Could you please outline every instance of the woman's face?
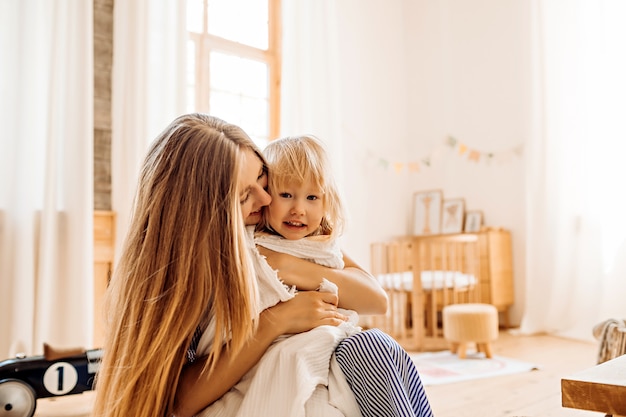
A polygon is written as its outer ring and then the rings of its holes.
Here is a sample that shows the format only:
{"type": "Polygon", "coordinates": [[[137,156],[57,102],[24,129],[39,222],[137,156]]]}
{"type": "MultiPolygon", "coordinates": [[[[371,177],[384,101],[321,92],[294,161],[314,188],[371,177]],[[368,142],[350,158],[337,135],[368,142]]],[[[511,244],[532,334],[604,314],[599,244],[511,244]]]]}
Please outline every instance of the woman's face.
{"type": "Polygon", "coordinates": [[[256,154],[250,150],[246,150],[243,155],[243,161],[242,161],[239,184],[241,207],[246,226],[260,222],[262,208],[271,202],[271,196],[266,192],[267,184],[267,174],[262,162],[256,154]]]}

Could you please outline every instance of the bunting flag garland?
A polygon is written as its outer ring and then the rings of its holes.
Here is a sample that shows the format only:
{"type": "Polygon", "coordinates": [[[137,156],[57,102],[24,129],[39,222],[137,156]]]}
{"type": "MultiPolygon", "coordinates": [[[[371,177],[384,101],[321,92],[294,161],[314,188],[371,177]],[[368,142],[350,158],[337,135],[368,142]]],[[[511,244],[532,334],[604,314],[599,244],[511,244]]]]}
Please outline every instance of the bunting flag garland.
{"type": "MultiPolygon", "coordinates": [[[[449,150],[461,159],[477,164],[483,162],[489,164],[496,161],[503,162],[510,161],[512,157],[520,157],[523,152],[523,143],[508,150],[495,152],[491,151],[487,152],[473,148],[451,136],[449,136],[445,139],[443,144],[437,147],[426,156],[408,161],[394,161],[381,157],[377,157],[377,165],[387,171],[391,167],[397,175],[403,172],[416,173],[423,172],[423,168],[429,168],[441,150],[449,150]]],[[[369,156],[374,155],[368,151],[369,156]]]]}
{"type": "Polygon", "coordinates": [[[479,152],[475,150],[471,150],[469,153],[468,159],[477,162],[479,162],[480,157],[480,153],[479,152]]]}

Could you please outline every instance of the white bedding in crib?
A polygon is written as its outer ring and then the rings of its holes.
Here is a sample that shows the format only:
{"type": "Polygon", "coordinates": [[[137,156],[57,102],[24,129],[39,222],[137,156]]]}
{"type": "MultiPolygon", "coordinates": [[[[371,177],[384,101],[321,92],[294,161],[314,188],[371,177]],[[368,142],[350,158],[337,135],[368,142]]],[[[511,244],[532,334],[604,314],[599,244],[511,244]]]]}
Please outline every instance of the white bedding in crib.
{"type": "MultiPolygon", "coordinates": [[[[426,292],[433,289],[452,288],[463,289],[477,283],[475,276],[470,274],[466,274],[458,271],[421,271],[421,277],[422,287],[426,292]]],[[[411,291],[413,287],[413,273],[409,271],[404,272],[383,274],[379,274],[377,278],[381,285],[386,289],[393,289],[398,290],[411,291]]]]}

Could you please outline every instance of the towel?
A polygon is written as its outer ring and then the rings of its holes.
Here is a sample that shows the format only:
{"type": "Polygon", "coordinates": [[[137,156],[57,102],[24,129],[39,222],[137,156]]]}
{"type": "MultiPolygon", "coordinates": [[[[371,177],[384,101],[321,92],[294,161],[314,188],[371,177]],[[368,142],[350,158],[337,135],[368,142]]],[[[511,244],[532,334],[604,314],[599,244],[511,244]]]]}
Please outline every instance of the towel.
{"type": "Polygon", "coordinates": [[[612,318],[604,321],[594,326],[592,332],[594,336],[600,343],[597,359],[598,364],[602,363],[619,356],[626,354],[626,320],[612,318]]]}
{"type": "Polygon", "coordinates": [[[288,240],[280,236],[260,232],[255,234],[255,243],[258,245],[274,251],[288,254],[328,267],[338,269],[344,269],[344,265],[343,256],[337,240],[331,236],[323,235],[307,237],[297,240],[288,240]]]}

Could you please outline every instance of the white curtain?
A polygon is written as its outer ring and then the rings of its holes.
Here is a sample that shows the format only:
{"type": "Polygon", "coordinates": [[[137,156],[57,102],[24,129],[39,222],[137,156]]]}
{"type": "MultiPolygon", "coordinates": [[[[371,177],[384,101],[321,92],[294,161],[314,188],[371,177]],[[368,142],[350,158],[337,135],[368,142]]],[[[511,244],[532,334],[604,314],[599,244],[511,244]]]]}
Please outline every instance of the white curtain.
{"type": "MultiPolygon", "coordinates": [[[[339,47],[336,2],[331,0],[284,0],[282,8],[283,16],[281,102],[281,135],[314,134],[326,143],[333,158],[333,162],[338,166],[342,158],[341,99],[339,47]]],[[[341,176],[341,172],[337,170],[336,175],[341,176]]]]}
{"type": "Polygon", "coordinates": [[[116,256],[118,255],[126,233],[140,165],[151,141],[176,117],[185,112],[186,31],[185,1],[143,0],[116,0],[114,11],[114,44],[112,76],[112,207],[116,214],[116,256]]]}
{"type": "Polygon", "coordinates": [[[405,180],[396,176],[393,186],[389,182],[390,176],[378,175],[378,169],[373,167],[370,150],[383,149],[406,153],[406,144],[415,137],[409,134],[408,92],[412,85],[407,67],[410,44],[405,44],[406,32],[405,26],[406,6],[412,1],[358,0],[282,0],[283,27],[281,101],[281,135],[289,135],[311,133],[319,137],[328,145],[336,179],[341,189],[348,212],[348,223],[342,241],[342,246],[349,256],[364,267],[369,266],[369,243],[375,237],[402,233],[405,228],[403,203],[412,191],[407,192],[405,180]],[[380,216],[389,205],[378,201],[390,201],[397,206],[399,211],[381,221],[380,216]],[[378,193],[373,197],[372,190],[385,190],[384,196],[378,193]]]}
{"type": "Polygon", "coordinates": [[[0,357],[5,358],[18,352],[29,354],[41,353],[45,342],[61,346],[90,347],[93,330],[93,19],[92,1],[54,0],[2,0],[0,4],[0,125],[2,129],[0,150],[0,357]]]}
{"type": "Polygon", "coordinates": [[[594,324],[611,317],[626,318],[626,304],[623,300],[626,293],[626,197],[624,182],[626,178],[626,126],[623,119],[626,114],[626,27],[623,23],[626,18],[626,2],[619,0],[535,0],[534,5],[533,45],[535,92],[534,134],[527,147],[527,284],[524,314],[521,329],[525,333],[550,332],[579,339],[593,339],[591,331],[594,324]]]}

